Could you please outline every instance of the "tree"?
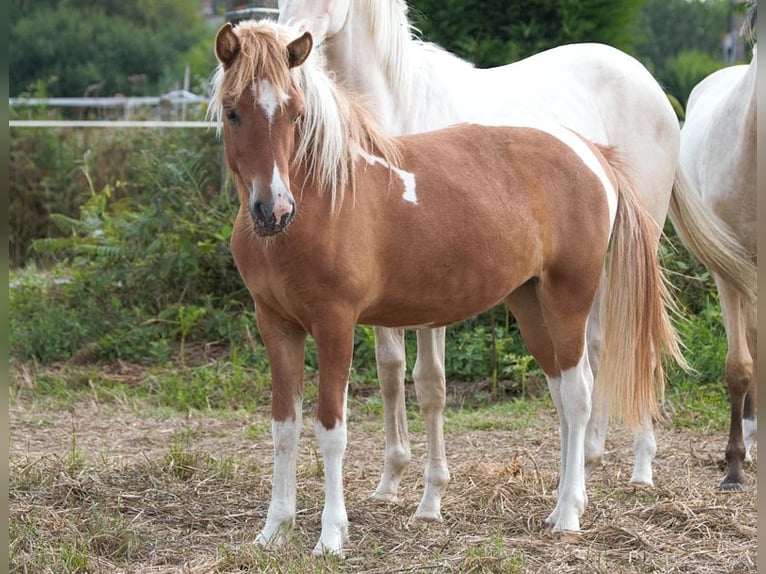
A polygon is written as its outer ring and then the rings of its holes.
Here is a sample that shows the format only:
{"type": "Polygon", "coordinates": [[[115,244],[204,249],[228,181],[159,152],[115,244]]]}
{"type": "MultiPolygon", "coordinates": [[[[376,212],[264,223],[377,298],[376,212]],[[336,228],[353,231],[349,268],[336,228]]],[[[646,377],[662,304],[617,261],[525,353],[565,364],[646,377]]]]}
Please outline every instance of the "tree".
{"type": "Polygon", "coordinates": [[[514,61],[555,46],[575,42],[604,42],[631,53],[636,42],[636,24],[643,0],[529,0],[525,2],[505,0],[410,0],[410,18],[425,39],[432,41],[481,67],[496,66],[514,61]]]}
{"type": "MultiPolygon", "coordinates": [[[[738,19],[746,10],[746,4],[740,0],[647,0],[641,14],[640,29],[640,40],[636,47],[638,57],[653,73],[662,86],[684,105],[692,88],[707,75],[726,65],[723,50],[724,37],[738,26],[738,19]]],[[[745,61],[750,59],[749,49],[745,56],[745,61]]]]}
{"type": "Polygon", "coordinates": [[[10,13],[9,86],[11,95],[19,95],[43,79],[50,96],[80,96],[89,91],[100,96],[121,93],[127,95],[155,94],[169,87],[167,78],[174,76],[170,71],[181,68],[183,55],[205,35],[206,29],[198,0],[137,0],[133,2],[118,0],[44,0],[32,2],[28,0],[11,0],[10,13]]]}

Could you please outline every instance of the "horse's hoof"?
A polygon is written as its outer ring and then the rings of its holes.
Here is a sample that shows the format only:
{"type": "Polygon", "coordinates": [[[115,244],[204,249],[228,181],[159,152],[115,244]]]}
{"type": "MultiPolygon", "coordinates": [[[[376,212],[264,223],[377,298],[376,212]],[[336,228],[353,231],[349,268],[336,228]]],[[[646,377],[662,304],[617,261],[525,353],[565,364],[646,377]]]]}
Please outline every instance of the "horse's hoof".
{"type": "Polygon", "coordinates": [[[419,521],[431,523],[436,522],[442,522],[442,517],[440,511],[423,511],[419,510],[414,513],[414,518],[419,521]]]}
{"type": "Polygon", "coordinates": [[[581,533],[578,531],[574,531],[565,530],[561,531],[553,531],[552,535],[554,539],[568,544],[577,543],[581,537],[581,533]]]}
{"type": "Polygon", "coordinates": [[[719,490],[729,492],[734,492],[747,490],[744,484],[737,482],[731,482],[723,481],[719,486],[719,490]]]}
{"type": "Polygon", "coordinates": [[[398,502],[398,497],[396,493],[381,492],[375,491],[370,497],[371,500],[381,503],[390,504],[394,504],[398,502]]]}

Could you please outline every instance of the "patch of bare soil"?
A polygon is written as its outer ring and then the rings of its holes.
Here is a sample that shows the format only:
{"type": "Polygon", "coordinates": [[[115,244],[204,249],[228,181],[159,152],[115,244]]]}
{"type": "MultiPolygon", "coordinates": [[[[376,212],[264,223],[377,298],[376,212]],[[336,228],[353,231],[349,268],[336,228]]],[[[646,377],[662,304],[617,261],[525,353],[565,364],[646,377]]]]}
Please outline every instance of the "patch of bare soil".
{"type": "Polygon", "coordinates": [[[588,483],[589,499],[579,536],[566,540],[554,539],[543,531],[542,522],[554,506],[558,467],[558,438],[555,411],[541,411],[542,425],[518,431],[445,429],[452,480],[443,500],[443,522],[424,524],[411,519],[422,491],[423,435],[412,433],[413,461],[402,482],[398,503],[387,505],[370,501],[383,460],[382,420],[363,414],[360,403],[351,403],[345,474],[346,501],[350,522],[350,539],[344,561],[307,558],[319,534],[323,495],[320,459],[315,447],[312,417],[307,417],[300,445],[298,515],[295,533],[286,548],[263,551],[250,545],[265,518],[270,495],[272,455],[268,411],[211,418],[201,415],[161,418],[115,406],[80,405],[72,412],[44,412],[15,404],[11,410],[10,502],[12,571],[55,571],[36,562],[47,544],[52,554],[75,545],[88,550],[86,572],[184,573],[263,572],[449,572],[610,573],[634,572],[723,573],[754,572],[756,560],[756,463],[747,468],[752,487],[742,492],[718,492],[725,436],[659,429],[654,489],[627,486],[632,464],[631,437],[626,431],[612,430],[604,465],[588,483]]]}

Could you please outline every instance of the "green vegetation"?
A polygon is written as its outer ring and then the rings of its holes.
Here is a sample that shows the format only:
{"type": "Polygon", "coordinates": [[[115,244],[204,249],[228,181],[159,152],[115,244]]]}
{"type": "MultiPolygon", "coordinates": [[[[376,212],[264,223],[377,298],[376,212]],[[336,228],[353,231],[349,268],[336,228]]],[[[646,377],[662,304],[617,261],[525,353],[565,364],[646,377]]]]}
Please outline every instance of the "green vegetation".
{"type": "Polygon", "coordinates": [[[9,93],[13,96],[34,92],[36,86],[44,85],[47,96],[66,96],[157,95],[172,88],[183,77],[185,64],[194,65],[193,73],[207,76],[210,55],[200,60],[199,46],[204,45],[209,53],[213,35],[206,27],[198,0],[141,0],[130,2],[115,0],[11,0],[10,6],[9,93]]]}
{"type": "Polygon", "coordinates": [[[566,0],[536,0],[525,2],[510,2],[506,0],[476,1],[454,0],[414,0],[409,2],[411,19],[424,38],[434,42],[467,59],[480,67],[496,66],[514,61],[554,46],[575,42],[598,41],[630,51],[636,40],[636,23],[643,0],[622,0],[607,2],[592,0],[573,2],[566,0]]]}
{"type": "MultiPolygon", "coordinates": [[[[9,326],[12,362],[39,366],[43,372],[37,379],[37,394],[68,403],[70,394],[91,393],[103,402],[149,398],[159,408],[186,410],[250,409],[269,401],[270,381],[267,361],[256,327],[252,303],[233,264],[228,243],[238,203],[226,182],[222,186],[219,145],[213,133],[192,130],[130,134],[126,139],[136,146],[141,142],[141,152],[126,153],[126,141],[104,131],[101,139],[89,135],[87,150],[75,132],[60,134],[57,142],[44,132],[25,133],[10,144],[19,161],[32,163],[38,153],[37,137],[67,158],[82,154],[69,169],[77,176],[73,179],[51,171],[51,189],[60,188],[83,199],[77,208],[73,199],[69,213],[52,213],[49,219],[59,232],[31,240],[24,266],[11,271],[9,326]],[[111,381],[98,369],[118,361],[139,365],[144,370],[139,383],[128,386],[111,381]],[[97,158],[122,157],[118,172],[113,178],[97,158]],[[50,373],[46,368],[64,366],[50,373]]],[[[498,399],[546,395],[539,368],[528,354],[511,315],[502,306],[448,329],[446,367],[449,381],[483,381],[466,402],[470,405],[489,404],[498,399]]],[[[706,269],[688,255],[668,225],[662,248],[663,265],[669,269],[683,313],[678,321],[695,373],[671,369],[669,396],[678,391],[688,401],[692,423],[698,400],[711,399],[710,388],[723,408],[726,403],[721,384],[726,345],[715,288],[706,269]]],[[[371,326],[359,326],[351,381],[375,390],[374,335],[371,326]]],[[[306,366],[309,381],[317,368],[313,340],[309,339],[306,366]]],[[[414,333],[408,333],[406,340],[410,370],[416,354],[414,333]]],[[[371,399],[368,409],[382,408],[371,399]]],[[[475,424],[494,425],[491,419],[475,424]]],[[[20,191],[25,181],[15,181],[20,191]]]]}

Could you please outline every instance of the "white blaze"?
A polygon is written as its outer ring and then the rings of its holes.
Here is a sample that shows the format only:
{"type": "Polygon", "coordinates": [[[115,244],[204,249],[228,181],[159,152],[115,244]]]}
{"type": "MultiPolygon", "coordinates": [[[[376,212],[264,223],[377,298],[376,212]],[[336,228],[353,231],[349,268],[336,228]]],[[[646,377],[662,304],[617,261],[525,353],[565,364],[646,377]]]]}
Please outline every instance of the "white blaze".
{"type": "Polygon", "coordinates": [[[271,83],[267,80],[262,80],[257,87],[254,83],[252,87],[254,97],[257,97],[257,104],[263,109],[266,114],[270,124],[273,120],[274,115],[277,107],[289,100],[289,96],[285,96],[284,100],[280,100],[279,95],[271,83]]]}

